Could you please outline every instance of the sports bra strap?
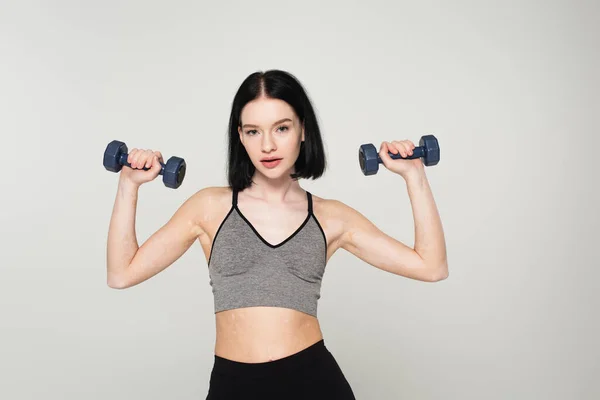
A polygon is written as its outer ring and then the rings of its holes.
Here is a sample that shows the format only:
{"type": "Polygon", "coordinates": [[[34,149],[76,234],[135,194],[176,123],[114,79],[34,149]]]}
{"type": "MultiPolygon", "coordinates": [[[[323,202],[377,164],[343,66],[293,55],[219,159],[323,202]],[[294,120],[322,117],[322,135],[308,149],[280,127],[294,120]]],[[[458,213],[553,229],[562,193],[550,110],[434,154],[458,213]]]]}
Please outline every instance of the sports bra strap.
{"type": "Polygon", "coordinates": [[[233,189],[232,192],[232,204],[233,206],[237,206],[238,194],[237,190],[233,189]]]}
{"type": "Polygon", "coordinates": [[[312,196],[310,192],[307,191],[308,205],[308,210],[309,214],[312,214],[313,212],[312,196]]]}

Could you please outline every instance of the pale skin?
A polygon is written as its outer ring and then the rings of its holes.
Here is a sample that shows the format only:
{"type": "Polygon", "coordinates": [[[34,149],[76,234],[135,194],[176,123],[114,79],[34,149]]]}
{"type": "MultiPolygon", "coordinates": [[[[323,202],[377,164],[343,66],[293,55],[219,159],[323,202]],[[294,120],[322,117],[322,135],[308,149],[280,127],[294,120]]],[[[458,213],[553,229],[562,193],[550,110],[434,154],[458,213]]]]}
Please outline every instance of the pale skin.
{"type": "MultiPolygon", "coordinates": [[[[392,160],[387,152],[410,155],[415,146],[410,140],[381,142],[379,153],[387,170],[399,175],[398,188],[384,188],[399,191],[401,186],[406,187],[413,210],[415,233],[414,247],[410,247],[385,233],[358,211],[338,200],[322,198],[313,194],[314,213],[323,228],[327,243],[327,261],[339,249],[344,249],[369,265],[395,275],[425,282],[438,282],[449,276],[442,224],[422,162],[418,160],[392,160]]],[[[174,263],[198,240],[208,263],[215,233],[231,207],[231,190],[227,187],[209,187],[200,190],[188,199],[163,226],[138,247],[134,223],[139,185],[157,178],[162,157],[159,151],[132,149],[128,159],[133,168],[123,168],[120,174],[118,189],[109,229],[107,255],[107,283],[111,288],[122,289],[136,285],[158,274],[174,263]],[[152,167],[149,171],[139,170],[144,167],[152,167]]],[[[252,186],[239,193],[238,206],[265,240],[273,244],[281,242],[297,229],[306,216],[306,193],[299,183],[289,177],[305,136],[302,124],[290,106],[283,101],[261,97],[248,104],[242,111],[239,137],[256,168],[252,186]],[[275,169],[268,169],[259,162],[264,157],[278,157],[283,159],[275,169]]],[[[232,360],[251,363],[275,360],[298,352],[323,338],[318,319],[296,310],[276,307],[248,307],[216,313],[216,333],[215,354],[232,360]]]]}

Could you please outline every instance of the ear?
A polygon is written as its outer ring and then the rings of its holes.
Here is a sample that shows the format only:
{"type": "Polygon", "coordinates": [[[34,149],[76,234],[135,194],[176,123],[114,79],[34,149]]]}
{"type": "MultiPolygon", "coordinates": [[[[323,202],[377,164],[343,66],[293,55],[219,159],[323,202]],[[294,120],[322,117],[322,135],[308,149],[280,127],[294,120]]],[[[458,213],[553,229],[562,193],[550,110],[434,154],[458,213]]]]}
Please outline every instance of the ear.
{"type": "Polygon", "coordinates": [[[244,137],[242,128],[239,125],[238,127],[238,132],[240,141],[243,145],[243,137],[244,137]]]}
{"type": "Polygon", "coordinates": [[[305,140],[305,133],[304,122],[302,125],[302,135],[301,133],[302,140],[300,141],[304,142],[305,140]]]}

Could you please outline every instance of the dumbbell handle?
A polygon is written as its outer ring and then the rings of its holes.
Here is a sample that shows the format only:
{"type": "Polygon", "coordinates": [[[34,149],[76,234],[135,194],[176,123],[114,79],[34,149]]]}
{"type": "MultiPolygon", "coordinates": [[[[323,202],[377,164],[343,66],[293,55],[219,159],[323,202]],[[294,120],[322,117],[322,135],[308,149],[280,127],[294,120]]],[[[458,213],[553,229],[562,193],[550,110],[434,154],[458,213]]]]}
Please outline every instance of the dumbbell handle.
{"type": "MultiPolygon", "coordinates": [[[[121,154],[121,155],[118,161],[120,165],[126,166],[131,168],[131,164],[127,161],[129,155],[127,154],[121,154]]],[[[159,175],[163,175],[164,173],[165,168],[165,164],[159,161],[161,165],[161,170],[159,171],[159,175]]],[[[140,170],[148,171],[151,168],[147,168],[145,167],[140,170]]]]}
{"type": "MultiPolygon", "coordinates": [[[[413,159],[420,158],[425,156],[425,148],[422,146],[418,146],[413,149],[413,154],[406,157],[403,157],[400,153],[396,154],[389,152],[388,153],[391,158],[395,160],[396,159],[413,159]]],[[[378,161],[379,163],[383,163],[383,162],[380,157],[378,153],[378,161]]]]}

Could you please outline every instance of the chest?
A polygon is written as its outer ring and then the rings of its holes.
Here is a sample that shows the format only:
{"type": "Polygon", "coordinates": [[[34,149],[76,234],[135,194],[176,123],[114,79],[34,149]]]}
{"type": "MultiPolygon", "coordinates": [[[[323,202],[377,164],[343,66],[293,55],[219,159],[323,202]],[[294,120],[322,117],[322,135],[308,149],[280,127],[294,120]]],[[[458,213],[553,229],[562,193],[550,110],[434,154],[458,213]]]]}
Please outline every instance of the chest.
{"type": "Polygon", "coordinates": [[[307,210],[301,208],[285,209],[274,207],[267,207],[249,204],[236,207],[237,214],[254,233],[258,238],[271,247],[277,246],[289,240],[299,232],[306,224],[310,216],[307,210]]]}
{"type": "Polygon", "coordinates": [[[315,230],[315,225],[320,232],[327,247],[327,262],[338,248],[338,242],[343,229],[343,222],[327,211],[326,207],[315,206],[312,212],[312,218],[305,207],[299,206],[292,209],[288,208],[284,209],[273,207],[267,208],[249,203],[235,207],[223,208],[205,227],[206,234],[198,238],[203,249],[207,262],[209,262],[214,241],[224,222],[232,217],[230,214],[234,213],[236,219],[244,220],[244,225],[251,229],[255,236],[265,244],[265,252],[269,248],[278,248],[305,230],[305,225],[309,225],[308,230],[315,230]]]}

